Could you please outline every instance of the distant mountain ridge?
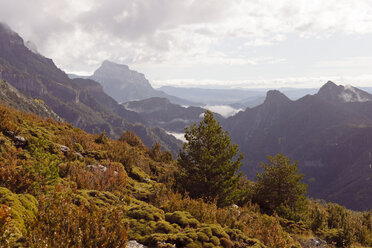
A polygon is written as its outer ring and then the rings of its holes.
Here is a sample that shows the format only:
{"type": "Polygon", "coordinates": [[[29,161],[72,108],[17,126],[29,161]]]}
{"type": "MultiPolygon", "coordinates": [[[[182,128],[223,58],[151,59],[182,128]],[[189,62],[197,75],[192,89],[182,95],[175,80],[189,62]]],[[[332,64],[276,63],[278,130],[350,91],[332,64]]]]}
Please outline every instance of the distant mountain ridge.
{"type": "MultiPolygon", "coordinates": [[[[171,103],[169,99],[165,98],[154,97],[154,98],[145,99],[145,100],[127,102],[122,104],[127,110],[133,111],[137,113],[146,121],[147,125],[164,128],[166,130],[171,132],[182,133],[184,132],[184,128],[190,126],[191,124],[200,122],[204,117],[204,112],[206,111],[204,108],[191,106],[185,107],[175,104],[171,103]]],[[[222,121],[224,119],[220,114],[214,113],[215,117],[218,121],[222,121]]]]}
{"type": "Polygon", "coordinates": [[[23,39],[6,25],[0,23],[0,78],[8,82],[22,93],[35,99],[41,99],[56,113],[70,123],[91,133],[99,133],[104,131],[113,137],[118,137],[125,130],[131,130],[137,133],[146,145],[151,146],[155,142],[159,142],[163,147],[176,153],[182,144],[172,136],[168,135],[161,129],[151,129],[142,125],[143,121],[137,113],[125,109],[112,98],[105,93],[101,85],[93,80],[85,79],[70,79],[65,72],[56,67],[52,60],[45,57],[32,51],[25,46],[23,39]]]}
{"type": "Polygon", "coordinates": [[[306,181],[309,185],[309,192],[310,196],[340,203],[350,208],[363,210],[372,208],[372,170],[369,165],[372,164],[372,121],[372,96],[366,92],[350,86],[338,86],[331,82],[327,82],[315,95],[307,95],[295,101],[291,101],[284,95],[278,91],[269,91],[263,104],[253,108],[249,108],[226,120],[223,124],[224,128],[228,130],[233,141],[239,145],[241,151],[246,153],[245,167],[241,169],[253,178],[259,167],[260,162],[265,160],[265,155],[274,155],[281,152],[298,161],[300,171],[306,175],[306,181]]]}

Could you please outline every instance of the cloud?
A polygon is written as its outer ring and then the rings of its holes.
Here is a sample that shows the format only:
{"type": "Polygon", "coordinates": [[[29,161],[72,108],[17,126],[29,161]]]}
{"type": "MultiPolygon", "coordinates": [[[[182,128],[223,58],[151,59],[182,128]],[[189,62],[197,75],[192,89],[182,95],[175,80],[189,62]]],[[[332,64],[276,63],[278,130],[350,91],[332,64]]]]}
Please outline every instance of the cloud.
{"type": "Polygon", "coordinates": [[[226,118],[231,116],[234,115],[240,111],[243,111],[243,109],[237,109],[232,107],[228,105],[205,105],[207,106],[202,107],[211,111],[219,114],[226,118]]]}
{"type": "Polygon", "coordinates": [[[318,88],[325,84],[328,81],[332,81],[338,84],[345,85],[349,84],[358,87],[371,87],[372,78],[372,74],[361,74],[356,76],[346,76],[334,75],[299,77],[289,77],[262,79],[238,80],[206,80],[184,79],[160,80],[155,80],[151,83],[156,88],[169,85],[179,87],[183,86],[205,88],[236,88],[259,89],[265,88],[266,89],[277,89],[285,87],[294,88],[318,88]]]}
{"type": "Polygon", "coordinates": [[[258,53],[256,49],[286,42],[293,33],[304,38],[313,37],[324,39],[336,33],[365,35],[372,33],[372,2],[368,0],[353,1],[349,0],[310,1],[306,0],[221,0],[217,1],[211,0],[108,0],[104,1],[94,0],[61,0],[57,1],[37,0],[0,0],[0,20],[7,23],[24,37],[36,44],[40,53],[55,60],[56,64],[67,71],[91,72],[105,59],[140,67],[164,65],[164,66],[197,67],[203,65],[218,65],[251,66],[277,64],[286,61],[285,57],[258,53]]]}

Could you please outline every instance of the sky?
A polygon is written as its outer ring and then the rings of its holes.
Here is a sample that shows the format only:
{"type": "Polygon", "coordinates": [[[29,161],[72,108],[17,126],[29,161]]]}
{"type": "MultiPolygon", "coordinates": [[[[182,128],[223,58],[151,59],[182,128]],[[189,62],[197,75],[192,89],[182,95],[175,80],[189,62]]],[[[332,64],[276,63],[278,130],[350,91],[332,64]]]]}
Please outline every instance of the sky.
{"type": "Polygon", "coordinates": [[[180,0],[60,0],[56,1],[44,0],[0,0],[0,21],[6,23],[25,39],[33,42],[44,56],[52,58],[58,67],[70,73],[89,75],[105,60],[126,64],[132,69],[144,73],[154,87],[166,85],[211,88],[243,87],[247,88],[318,87],[330,80],[338,84],[350,84],[356,86],[372,86],[372,0],[366,0],[180,0]]]}

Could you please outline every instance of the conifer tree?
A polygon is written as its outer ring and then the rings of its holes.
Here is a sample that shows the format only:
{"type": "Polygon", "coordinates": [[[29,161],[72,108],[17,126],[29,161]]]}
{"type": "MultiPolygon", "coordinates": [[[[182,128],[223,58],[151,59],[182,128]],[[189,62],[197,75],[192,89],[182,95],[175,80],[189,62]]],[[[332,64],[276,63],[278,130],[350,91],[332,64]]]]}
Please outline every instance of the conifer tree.
{"type": "Polygon", "coordinates": [[[179,168],[177,178],[177,183],[179,190],[188,192],[191,197],[196,198],[213,199],[218,198],[218,205],[223,206],[231,204],[237,193],[236,188],[242,174],[236,174],[240,166],[243,155],[239,154],[238,145],[232,144],[227,132],[223,130],[219,123],[215,120],[212,112],[206,111],[204,115],[204,120],[199,123],[199,125],[193,124],[189,128],[185,128],[185,137],[187,141],[184,145],[183,149],[180,153],[178,160],[179,168]]]}
{"type": "Polygon", "coordinates": [[[270,214],[276,212],[283,217],[291,219],[298,219],[306,204],[306,197],[307,185],[301,182],[304,176],[303,174],[298,174],[298,162],[293,162],[281,153],[273,157],[267,156],[269,163],[262,163],[261,165],[264,170],[262,173],[257,173],[257,180],[255,187],[254,199],[261,207],[264,211],[270,214]]]}

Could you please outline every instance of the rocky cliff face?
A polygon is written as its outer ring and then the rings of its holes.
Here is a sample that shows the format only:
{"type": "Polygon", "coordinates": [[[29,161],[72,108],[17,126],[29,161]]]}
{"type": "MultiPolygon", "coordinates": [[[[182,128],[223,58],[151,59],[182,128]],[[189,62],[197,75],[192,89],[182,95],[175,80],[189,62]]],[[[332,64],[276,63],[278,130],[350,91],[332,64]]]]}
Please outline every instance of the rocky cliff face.
{"type": "Polygon", "coordinates": [[[14,108],[23,112],[33,113],[38,115],[44,118],[51,118],[57,121],[62,121],[64,120],[60,117],[50,108],[41,100],[37,99],[33,99],[29,97],[27,97],[21,93],[15,88],[6,82],[0,79],[0,103],[10,107],[14,108]]]}
{"type": "Polygon", "coordinates": [[[103,86],[105,92],[111,96],[119,102],[124,102],[132,100],[139,100],[149,98],[155,96],[159,96],[163,93],[157,91],[152,88],[149,82],[144,75],[135,71],[128,69],[130,68],[126,65],[117,64],[109,61],[104,61],[100,67],[95,71],[93,75],[89,78],[98,82],[103,86]]]}

